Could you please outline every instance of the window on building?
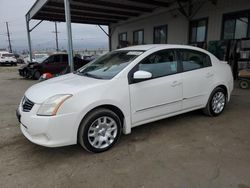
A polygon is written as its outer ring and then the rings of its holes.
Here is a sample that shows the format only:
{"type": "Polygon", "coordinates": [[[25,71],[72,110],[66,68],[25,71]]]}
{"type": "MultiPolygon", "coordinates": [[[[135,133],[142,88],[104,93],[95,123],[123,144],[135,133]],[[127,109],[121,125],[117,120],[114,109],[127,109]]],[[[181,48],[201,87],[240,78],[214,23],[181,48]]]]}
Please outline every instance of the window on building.
{"type": "Polygon", "coordinates": [[[159,26],[154,28],[154,43],[157,44],[163,44],[167,43],[167,25],[163,25],[165,26],[159,26]]]}
{"type": "Polygon", "coordinates": [[[135,45],[139,45],[144,43],[144,30],[136,30],[138,31],[134,31],[133,34],[133,44],[135,45]]]}
{"type": "Polygon", "coordinates": [[[119,43],[127,41],[127,32],[123,32],[125,33],[120,33],[118,39],[119,37],[119,43]]]}
{"type": "Polygon", "coordinates": [[[238,39],[250,37],[250,10],[248,11],[246,11],[234,13],[226,14],[223,16],[222,31],[222,39],[226,40],[229,39],[238,39]]]}
{"type": "Polygon", "coordinates": [[[183,71],[189,71],[198,69],[206,67],[211,66],[211,62],[210,58],[207,54],[200,52],[192,50],[178,50],[180,51],[180,55],[183,71]]]}
{"type": "Polygon", "coordinates": [[[189,41],[192,45],[192,43],[196,43],[205,42],[206,41],[207,33],[208,23],[208,19],[206,18],[202,19],[196,20],[190,22],[190,30],[189,41]]]}
{"type": "Polygon", "coordinates": [[[121,48],[129,46],[128,45],[127,36],[127,32],[123,32],[125,33],[120,33],[118,36],[118,48],[121,48]]]}

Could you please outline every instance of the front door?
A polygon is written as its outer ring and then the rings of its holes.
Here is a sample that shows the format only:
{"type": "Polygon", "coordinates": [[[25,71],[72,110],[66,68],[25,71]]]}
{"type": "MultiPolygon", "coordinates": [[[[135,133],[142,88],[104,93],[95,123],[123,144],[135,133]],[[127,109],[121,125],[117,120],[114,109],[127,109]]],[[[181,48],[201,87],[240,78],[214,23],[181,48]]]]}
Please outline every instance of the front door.
{"type": "Polygon", "coordinates": [[[54,55],[50,56],[44,63],[43,68],[43,73],[47,73],[56,74],[57,72],[58,65],[57,62],[60,61],[60,56],[56,55],[54,55]]]}
{"type": "Polygon", "coordinates": [[[141,70],[146,71],[152,73],[152,78],[148,80],[143,81],[136,83],[131,83],[129,86],[131,102],[131,109],[132,123],[134,126],[138,124],[152,120],[160,119],[160,118],[172,113],[179,111],[182,107],[182,79],[178,73],[179,72],[179,68],[174,50],[163,50],[158,52],[157,52],[150,55],[140,62],[137,66],[137,70],[141,70]]]}

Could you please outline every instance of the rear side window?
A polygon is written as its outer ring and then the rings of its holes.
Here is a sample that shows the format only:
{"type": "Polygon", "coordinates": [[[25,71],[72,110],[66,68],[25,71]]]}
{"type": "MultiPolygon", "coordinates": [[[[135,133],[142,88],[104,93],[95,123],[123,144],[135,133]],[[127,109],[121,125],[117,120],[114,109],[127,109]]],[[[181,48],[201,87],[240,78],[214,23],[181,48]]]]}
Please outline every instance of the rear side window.
{"type": "Polygon", "coordinates": [[[211,61],[209,55],[208,55],[204,53],[193,50],[179,50],[180,58],[183,71],[189,71],[211,66],[211,61]]]}
{"type": "Polygon", "coordinates": [[[68,55],[64,54],[66,55],[62,55],[62,62],[68,62],[68,55]]]}
{"type": "Polygon", "coordinates": [[[147,71],[148,72],[152,73],[152,77],[155,78],[169,75],[177,73],[177,62],[175,56],[175,54],[173,50],[163,50],[158,52],[157,52],[150,55],[143,60],[139,64],[139,70],[147,71]]]}

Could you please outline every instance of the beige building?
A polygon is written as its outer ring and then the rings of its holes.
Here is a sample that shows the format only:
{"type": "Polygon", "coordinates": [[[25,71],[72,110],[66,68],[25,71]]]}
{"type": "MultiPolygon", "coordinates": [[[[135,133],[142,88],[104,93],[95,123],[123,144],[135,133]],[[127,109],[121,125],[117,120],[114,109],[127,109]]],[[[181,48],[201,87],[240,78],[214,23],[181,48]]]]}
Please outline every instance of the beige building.
{"type": "Polygon", "coordinates": [[[141,15],[141,16],[116,23],[110,25],[112,37],[111,38],[111,43],[112,49],[116,49],[119,46],[125,45],[127,40],[128,45],[141,44],[163,43],[180,44],[191,44],[200,46],[207,45],[206,42],[225,39],[237,39],[250,37],[250,0],[222,0],[212,1],[206,0],[208,1],[194,1],[190,6],[190,3],[185,3],[180,7],[177,2],[172,4],[172,6],[165,8],[157,8],[151,13],[141,15]]]}
{"type": "Polygon", "coordinates": [[[181,44],[190,44],[207,49],[220,59],[228,61],[234,71],[234,76],[237,77],[238,70],[250,68],[250,0],[37,0],[26,15],[28,39],[29,43],[29,51],[32,52],[30,33],[36,26],[44,20],[66,22],[67,28],[69,61],[72,66],[73,62],[73,50],[72,40],[71,23],[93,24],[100,26],[109,38],[109,42],[110,50],[132,45],[158,43],[181,44]],[[35,27],[30,28],[30,20],[41,20],[35,27]],[[108,34],[100,25],[106,25],[109,29],[108,34]]]}

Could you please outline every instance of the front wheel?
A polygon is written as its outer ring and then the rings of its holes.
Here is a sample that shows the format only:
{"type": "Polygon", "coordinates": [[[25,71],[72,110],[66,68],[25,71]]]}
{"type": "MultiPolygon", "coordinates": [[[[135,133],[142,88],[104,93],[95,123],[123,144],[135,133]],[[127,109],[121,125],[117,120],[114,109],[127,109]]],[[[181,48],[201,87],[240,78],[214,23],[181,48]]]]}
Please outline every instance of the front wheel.
{"type": "Polygon", "coordinates": [[[215,88],[210,96],[209,100],[206,106],[203,110],[203,111],[206,115],[213,116],[217,116],[221,114],[225,108],[227,102],[227,98],[226,91],[223,89],[219,87],[217,88],[215,88]]]}
{"type": "Polygon", "coordinates": [[[103,152],[109,149],[113,146],[115,145],[119,138],[120,137],[122,128],[121,121],[117,114],[112,111],[108,109],[102,108],[95,110],[89,114],[83,120],[80,126],[78,133],[78,141],[82,147],[91,152],[98,153],[103,152]]]}
{"type": "Polygon", "coordinates": [[[36,80],[40,79],[41,75],[42,74],[38,71],[37,70],[34,74],[33,78],[36,80]]]}

